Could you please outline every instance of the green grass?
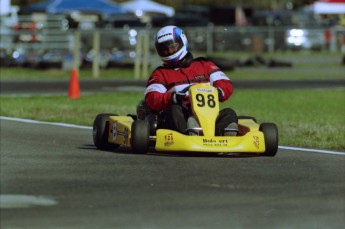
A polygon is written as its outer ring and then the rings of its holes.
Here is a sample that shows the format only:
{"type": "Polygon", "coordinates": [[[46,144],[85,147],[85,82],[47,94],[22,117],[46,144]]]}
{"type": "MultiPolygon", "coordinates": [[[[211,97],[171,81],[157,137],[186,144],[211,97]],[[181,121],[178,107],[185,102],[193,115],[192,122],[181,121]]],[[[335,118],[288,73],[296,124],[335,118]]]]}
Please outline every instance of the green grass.
{"type": "Polygon", "coordinates": [[[345,151],[345,105],[345,89],[337,90],[242,90],[234,94],[232,98],[227,105],[234,108],[239,115],[250,115],[256,117],[259,123],[266,122],[273,122],[278,125],[280,137],[280,144],[284,145],[305,147],[327,149],[340,150],[345,151]]]}
{"type": "MultiPolygon", "coordinates": [[[[326,149],[345,151],[345,108],[343,105],[345,102],[345,89],[331,90],[244,90],[237,89],[229,101],[223,103],[221,107],[232,107],[240,115],[247,115],[256,117],[259,123],[266,122],[273,122],[277,124],[279,129],[280,145],[326,149]]],[[[72,100],[64,96],[1,97],[1,115],[6,116],[48,121],[70,123],[91,126],[94,118],[99,113],[115,113],[121,115],[125,115],[129,113],[135,113],[135,107],[137,103],[144,95],[140,92],[119,92],[114,93],[86,95],[82,95],[80,99],[72,100]]]]}

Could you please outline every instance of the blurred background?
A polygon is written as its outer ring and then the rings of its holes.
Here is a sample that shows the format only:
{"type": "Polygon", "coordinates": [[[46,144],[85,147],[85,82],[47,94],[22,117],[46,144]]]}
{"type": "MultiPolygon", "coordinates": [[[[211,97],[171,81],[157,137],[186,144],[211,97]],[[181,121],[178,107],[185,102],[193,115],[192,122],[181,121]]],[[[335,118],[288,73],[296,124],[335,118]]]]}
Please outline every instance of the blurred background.
{"type": "Polygon", "coordinates": [[[94,67],[92,68],[132,67],[139,62],[151,67],[159,64],[159,60],[154,53],[153,38],[159,27],[172,24],[182,27],[187,35],[191,51],[205,53],[210,56],[216,53],[228,51],[246,51],[258,54],[291,51],[300,52],[305,50],[318,52],[345,53],[345,0],[263,0],[259,1],[249,0],[245,1],[227,0],[128,0],[4,0],[0,0],[1,23],[0,28],[0,60],[1,66],[21,66],[33,68],[59,68],[67,70],[79,67],[83,68],[94,67]]]}

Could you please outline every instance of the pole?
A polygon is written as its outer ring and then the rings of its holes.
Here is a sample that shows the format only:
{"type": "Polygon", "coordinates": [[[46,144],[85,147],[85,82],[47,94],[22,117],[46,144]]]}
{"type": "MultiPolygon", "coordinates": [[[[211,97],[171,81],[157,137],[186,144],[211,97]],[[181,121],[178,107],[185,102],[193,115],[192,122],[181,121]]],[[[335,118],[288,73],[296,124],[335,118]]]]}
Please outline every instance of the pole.
{"type": "Polygon", "coordinates": [[[143,35],[143,52],[144,50],[143,57],[142,73],[141,77],[147,77],[148,72],[149,58],[149,32],[147,31],[145,31],[143,35]]]}
{"type": "Polygon", "coordinates": [[[80,48],[80,34],[77,30],[75,33],[74,31],[74,40],[73,57],[73,68],[79,72],[80,58],[80,52],[79,54],[80,48]]]}
{"type": "Polygon", "coordinates": [[[271,27],[269,27],[269,40],[268,49],[269,53],[274,53],[275,49],[275,42],[274,33],[274,29],[271,27]]]}
{"type": "Polygon", "coordinates": [[[94,53],[92,64],[92,69],[94,79],[99,77],[99,71],[100,65],[99,67],[100,51],[100,35],[99,31],[95,31],[93,34],[93,55],[94,53]]]}
{"type": "Polygon", "coordinates": [[[209,23],[207,29],[207,36],[206,34],[207,38],[206,45],[207,45],[206,50],[207,55],[211,55],[213,52],[213,41],[214,43],[213,39],[214,27],[213,23],[209,23]]]}
{"type": "Polygon", "coordinates": [[[140,68],[141,64],[142,48],[142,35],[140,31],[137,36],[136,53],[135,57],[134,70],[134,77],[135,79],[139,79],[140,77],[140,68]]]}

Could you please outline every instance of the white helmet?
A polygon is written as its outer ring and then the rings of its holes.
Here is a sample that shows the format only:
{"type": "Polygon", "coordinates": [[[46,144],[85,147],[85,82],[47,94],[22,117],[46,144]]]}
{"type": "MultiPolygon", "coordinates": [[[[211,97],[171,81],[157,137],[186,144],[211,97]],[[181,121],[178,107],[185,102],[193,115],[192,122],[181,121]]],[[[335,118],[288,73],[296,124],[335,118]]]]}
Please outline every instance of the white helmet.
{"type": "Polygon", "coordinates": [[[171,65],[175,65],[187,55],[188,51],[188,43],[187,38],[183,30],[176,26],[166,26],[160,29],[157,33],[155,40],[155,47],[158,54],[161,58],[164,64],[171,65]]]}

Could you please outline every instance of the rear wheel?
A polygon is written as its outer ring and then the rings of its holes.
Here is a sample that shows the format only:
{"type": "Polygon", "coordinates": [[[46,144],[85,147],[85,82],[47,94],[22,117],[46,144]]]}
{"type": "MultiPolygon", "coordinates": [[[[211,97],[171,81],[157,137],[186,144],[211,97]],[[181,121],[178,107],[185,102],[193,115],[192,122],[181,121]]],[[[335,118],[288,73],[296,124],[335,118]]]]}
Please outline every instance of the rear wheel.
{"type": "Polygon", "coordinates": [[[259,130],[263,132],[264,136],[266,150],[263,155],[266,156],[275,156],[278,150],[278,130],[277,126],[273,123],[262,123],[260,126],[259,130]]]}
{"type": "Polygon", "coordinates": [[[144,154],[148,152],[149,145],[150,129],[149,123],[145,120],[136,120],[132,123],[131,132],[131,142],[133,153],[144,154]]]}
{"type": "Polygon", "coordinates": [[[117,144],[111,144],[108,142],[109,122],[109,117],[112,116],[116,116],[115,114],[105,113],[101,114],[98,114],[95,119],[93,125],[93,140],[96,147],[101,150],[114,149],[118,148],[120,146],[117,144]]]}

